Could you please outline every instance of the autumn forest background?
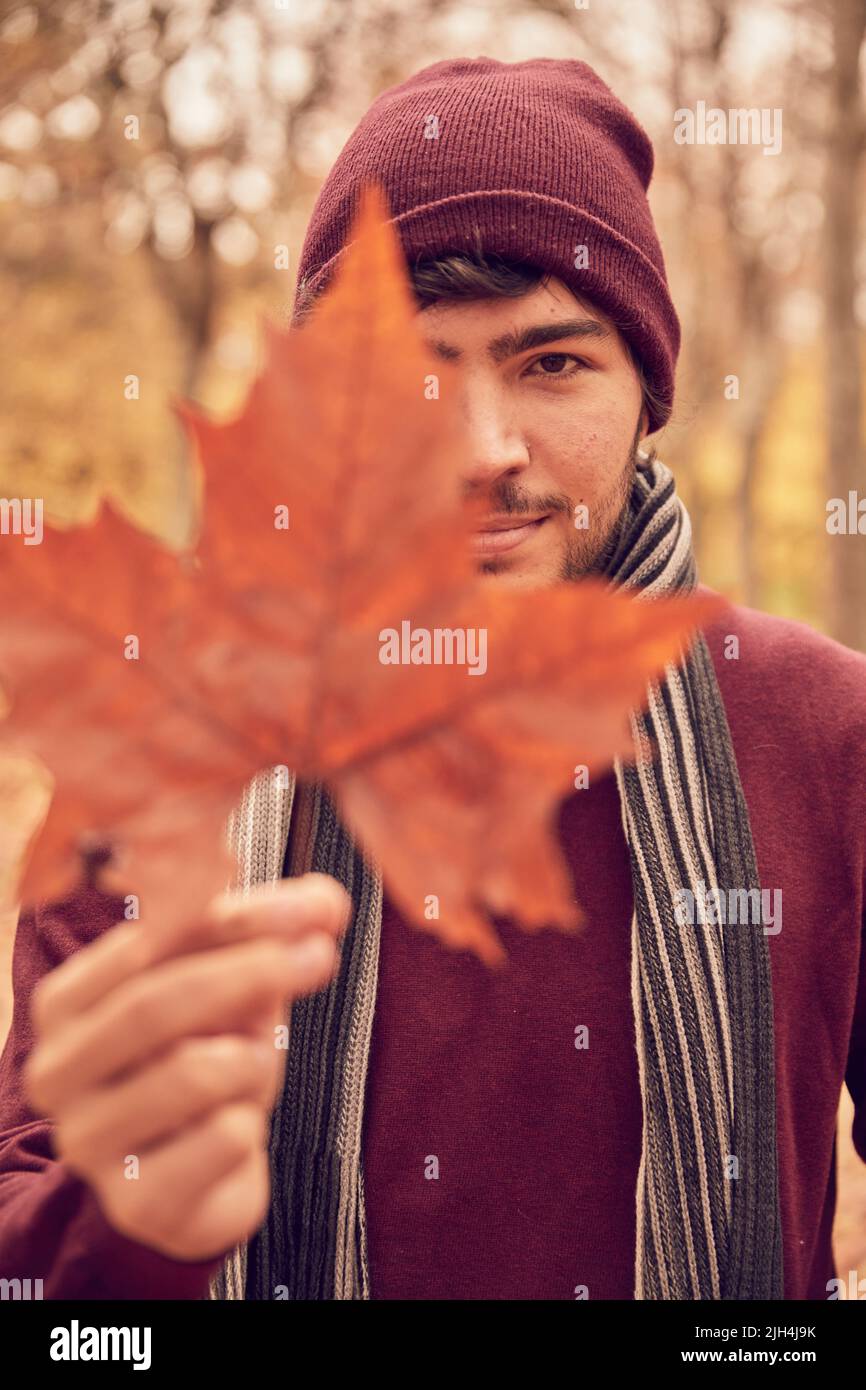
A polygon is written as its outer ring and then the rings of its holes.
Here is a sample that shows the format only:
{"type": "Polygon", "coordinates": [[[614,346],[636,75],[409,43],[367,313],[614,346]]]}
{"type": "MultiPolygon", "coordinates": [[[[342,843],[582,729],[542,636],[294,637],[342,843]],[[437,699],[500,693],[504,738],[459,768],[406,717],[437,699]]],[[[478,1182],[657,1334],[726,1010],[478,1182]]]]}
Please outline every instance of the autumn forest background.
{"type": "MultiPolygon", "coordinates": [[[[827,501],[866,496],[866,237],[864,231],[866,152],[866,0],[590,0],[309,0],[61,0],[32,4],[0,2],[0,304],[4,364],[0,379],[0,497],[44,497],[46,512],[70,524],[88,517],[106,492],[143,527],[179,540],[194,514],[195,487],[170,401],[188,395],[221,413],[237,405],[259,358],[261,315],[286,318],[305,228],[321,181],[351,130],[377,92],[433,61],[456,56],[581,58],[591,63],[649,130],[657,155],[650,197],[684,334],[674,418],[652,442],[674,471],[693,520],[701,577],[736,600],[802,621],[866,652],[866,535],[829,535],[827,501]],[[709,107],[782,110],[782,151],[766,155],[760,146],[677,144],[673,113],[701,100],[709,107]],[[131,373],[140,381],[139,399],[129,399],[123,383],[131,373]]],[[[850,1102],[844,1097],[840,1120],[840,1205],[834,1238],[838,1267],[866,1276],[866,1171],[850,1146],[850,1102]]],[[[0,1041],[9,1019],[8,964],[15,924],[0,932],[0,1041]]],[[[19,796],[5,799],[0,818],[22,830],[34,791],[22,774],[19,796]]]]}

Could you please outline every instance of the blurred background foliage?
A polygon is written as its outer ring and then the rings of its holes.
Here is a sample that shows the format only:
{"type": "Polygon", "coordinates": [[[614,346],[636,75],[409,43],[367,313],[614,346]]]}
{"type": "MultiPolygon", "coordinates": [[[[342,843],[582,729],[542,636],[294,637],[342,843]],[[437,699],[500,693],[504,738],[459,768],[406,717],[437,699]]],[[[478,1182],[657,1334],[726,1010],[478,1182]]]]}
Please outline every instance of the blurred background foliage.
{"type": "MultiPolygon", "coordinates": [[[[590,0],[296,0],[4,0],[0,7],[0,315],[5,353],[0,382],[0,496],[41,496],[55,518],[83,521],[107,493],[138,523],[174,541],[184,536],[194,513],[194,484],[171,400],[191,395],[219,413],[236,408],[258,360],[261,314],[284,318],[291,302],[299,250],[318,187],[349,133],[377,93],[431,61],[458,56],[579,58],[589,61],[646,126],[656,147],[656,170],[650,197],[684,334],[674,419],[653,442],[674,470],[694,522],[701,577],[735,599],[806,622],[866,651],[866,537],[827,535],[827,499],[866,494],[863,328],[866,323],[866,239],[863,234],[865,0],[590,0]],[[782,151],[768,156],[756,145],[680,145],[673,139],[675,110],[711,106],[783,110],[782,151]],[[140,379],[140,399],[126,400],[123,381],[132,373],[140,379]],[[729,376],[739,378],[738,400],[725,395],[729,376]]],[[[866,1182],[850,1145],[850,1106],[842,1121],[842,1191],[836,1233],[839,1268],[866,1267],[866,1182]]],[[[9,992],[0,996],[0,1037],[8,1020],[9,992]]]]}
{"type": "Polygon", "coordinates": [[[0,489],[7,495],[42,495],[57,516],[81,519],[107,490],[141,523],[168,536],[183,534],[194,499],[170,398],[189,393],[217,411],[235,406],[257,361],[260,314],[284,315],[291,299],[300,244],[317,189],[351,129],[379,90],[440,57],[483,54],[506,60],[555,55],[591,62],[645,124],[656,146],[656,172],[650,195],[684,332],[675,419],[654,442],[677,475],[694,520],[702,577],[736,599],[804,620],[866,651],[866,545],[861,537],[827,536],[826,500],[865,487],[863,400],[866,252],[862,230],[864,122],[862,75],[866,0],[784,0],[605,0],[582,9],[572,0],[64,0],[33,5],[6,2],[0,13],[0,288],[8,363],[0,381],[0,489]],[[675,109],[706,105],[783,109],[782,152],[768,156],[756,145],[679,145],[673,139],[675,109]],[[125,400],[122,382],[132,372],[141,380],[140,400],[125,400]],[[739,399],[726,398],[725,380],[739,380],[739,399]]]}

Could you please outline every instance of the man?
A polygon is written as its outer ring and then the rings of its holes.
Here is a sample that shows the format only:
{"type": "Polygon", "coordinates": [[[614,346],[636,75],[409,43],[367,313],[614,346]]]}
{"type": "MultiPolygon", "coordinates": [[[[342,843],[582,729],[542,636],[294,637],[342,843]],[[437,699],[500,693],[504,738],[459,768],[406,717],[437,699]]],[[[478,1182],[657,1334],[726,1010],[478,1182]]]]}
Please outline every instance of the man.
{"type": "MultiPolygon", "coordinates": [[[[242,884],[288,879],[271,899],[219,902],[157,958],[132,924],[115,925],[119,905],[94,892],[22,917],[15,949],[15,1017],[0,1069],[0,1275],[43,1277],[47,1296],[314,1298],[827,1298],[833,1283],[835,1117],[844,1080],[856,1102],[855,1143],[866,1160],[866,954],[862,950],[866,864],[866,659],[796,624],[735,607],[705,632],[649,698],[641,724],[659,750],[652,766],[621,766],[565,799],[558,826],[588,923],[580,936],[531,935],[499,922],[510,963],[500,974],[405,925],[319,787],[262,773],[231,822],[242,884]],[[266,1047],[285,1001],[291,1002],[290,1044],[284,1069],[266,1047]]],[[[586,64],[543,60],[511,65],[483,59],[436,64],[378,98],[340,156],[317,202],[302,254],[295,319],[302,326],[338,261],[363,181],[383,183],[419,295],[419,323],[434,353],[458,363],[472,454],[464,483],[487,507],[474,546],[489,582],[538,587],[595,571],[652,596],[695,585],[689,525],[668,470],[637,446],[669,418],[679,332],[646,199],[653,150],[634,119],[586,64]]]]}

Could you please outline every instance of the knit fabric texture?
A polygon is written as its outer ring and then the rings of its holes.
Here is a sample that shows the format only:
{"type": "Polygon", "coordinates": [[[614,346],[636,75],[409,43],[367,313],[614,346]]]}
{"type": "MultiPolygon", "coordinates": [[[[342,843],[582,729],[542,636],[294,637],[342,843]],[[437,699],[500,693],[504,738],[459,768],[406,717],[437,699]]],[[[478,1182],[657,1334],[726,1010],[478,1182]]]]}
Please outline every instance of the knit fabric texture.
{"type": "Polygon", "coordinates": [[[484,57],[437,62],[377,97],[337,158],[318,196],[302,249],[294,307],[295,323],[328,283],[343,250],[363,185],[374,181],[383,189],[408,263],[452,253],[483,252],[541,268],[608,315],[636,353],[662,407],[651,410],[650,429],[657,430],[671,415],[680,331],[647,198],[654,162],[652,143],[638,121],[589,66],[581,61],[542,59],[509,64],[484,57]]]}
{"type": "MultiPolygon", "coordinates": [[[[634,891],[631,988],[645,1122],[636,1200],[635,1298],[639,1300],[781,1300],[784,1286],[776,1136],[773,1002],[768,945],[761,924],[682,926],[672,908],[679,888],[760,891],[751,830],[722,699],[705,639],[699,634],[687,652],[648,687],[648,709],[631,714],[635,750],[655,748],[654,758],[615,764],[634,891]]],[[[238,887],[276,879],[281,859],[288,877],[314,870],[330,874],[346,886],[354,905],[337,976],[326,989],[293,1002],[288,1011],[289,1046],[284,1085],[272,1118],[269,1151],[272,1185],[271,1207],[259,1232],[231,1252],[209,1286],[212,1299],[354,1300],[371,1298],[362,1154],[365,1090],[377,990],[383,895],[382,867],[362,855],[323,785],[297,782],[287,768],[260,773],[230,824],[230,840],[239,856],[238,887]]],[[[690,522],[669,470],[658,460],[642,458],[634,482],[626,528],[607,572],[612,583],[632,590],[641,602],[692,589],[696,581],[690,522]]]]}

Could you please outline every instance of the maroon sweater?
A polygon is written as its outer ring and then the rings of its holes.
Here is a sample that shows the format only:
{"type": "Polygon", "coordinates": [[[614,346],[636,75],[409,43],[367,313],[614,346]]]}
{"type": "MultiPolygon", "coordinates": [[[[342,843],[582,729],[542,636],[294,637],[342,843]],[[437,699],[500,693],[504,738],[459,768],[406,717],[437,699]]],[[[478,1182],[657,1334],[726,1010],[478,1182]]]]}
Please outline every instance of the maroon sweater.
{"type": "MultiPolygon", "coordinates": [[[[633,1290],[636,1191],[642,1116],[629,981],[631,882],[615,781],[610,774],[565,802],[559,824],[587,922],[582,938],[505,931],[510,964],[500,976],[405,925],[386,898],[378,999],[368,1082],[363,1153],[373,1298],[573,1299],[576,1285],[586,1285],[591,1299],[629,1299],[633,1290]],[[589,1047],[574,1048],[577,1026],[588,1028],[589,1047]]],[[[866,880],[866,659],[798,625],[737,607],[706,632],[725,704],[750,815],[762,887],[782,890],[782,931],[768,936],[774,995],[778,1147],[787,1299],[824,1298],[835,1272],[830,1242],[835,1200],[835,1128],[840,1089],[846,1080],[855,1103],[854,1142],[866,1162],[866,952],[862,950],[866,880]],[[724,659],[724,637],[739,635],[739,660],[724,659]]],[[[43,1277],[45,1297],[201,1297],[218,1259],[194,1265],[169,1260],[113,1232],[88,1189],[51,1155],[50,1126],[26,1112],[18,1069],[31,1044],[26,1004],[35,979],[112,921],[104,899],[92,896],[22,917],[15,948],[13,1024],[0,1064],[0,1277],[43,1277]]]]}

